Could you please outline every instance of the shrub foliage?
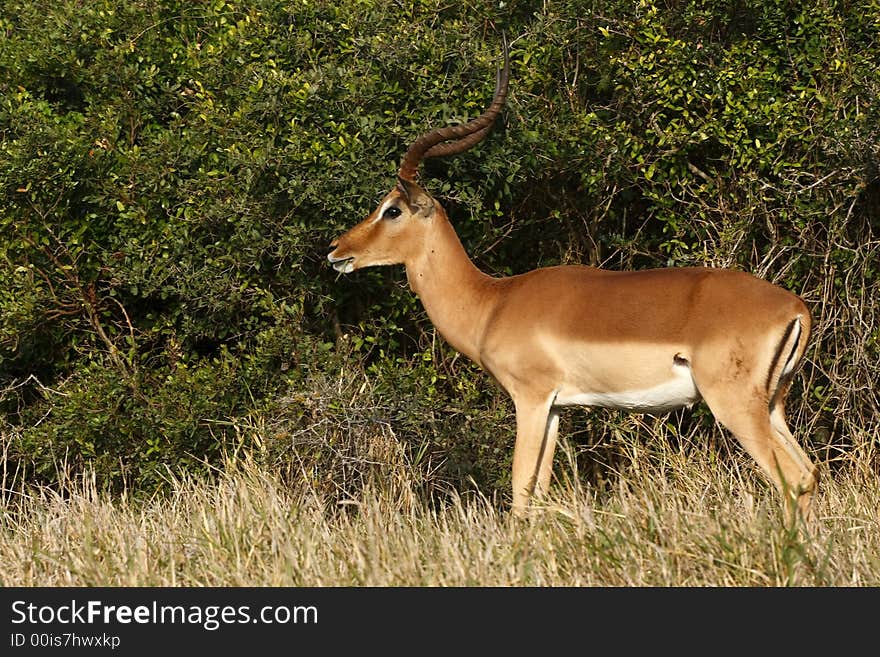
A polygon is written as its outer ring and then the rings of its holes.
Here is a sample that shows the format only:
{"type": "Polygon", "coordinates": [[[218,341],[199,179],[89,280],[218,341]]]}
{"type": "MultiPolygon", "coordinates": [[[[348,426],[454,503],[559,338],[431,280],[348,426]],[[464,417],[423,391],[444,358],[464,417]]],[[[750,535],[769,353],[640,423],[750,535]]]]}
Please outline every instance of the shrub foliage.
{"type": "MultiPolygon", "coordinates": [[[[105,486],[154,490],[171,470],[207,468],[240,449],[273,458],[344,453],[352,432],[367,424],[390,427],[416,460],[432,454],[444,480],[504,486],[512,437],[511,407],[488,380],[438,339],[398,267],[370,270],[342,280],[323,261],[329,240],[367,214],[390,185],[408,141],[430,126],[458,122],[479,113],[492,93],[502,31],[511,40],[512,87],[502,123],[488,140],[466,155],[426,163],[424,184],[445,205],[475,263],[488,272],[505,275],[560,262],[584,262],[618,269],[706,264],[751,270],[802,295],[813,308],[816,330],[790,408],[807,448],[831,462],[876,436],[880,240],[880,4],[875,0],[792,2],[788,0],[463,2],[364,0],[231,1],[0,1],[0,410],[9,440],[5,467],[28,478],[51,482],[62,464],[92,468],[105,486]],[[340,428],[320,446],[302,438],[323,422],[340,428]],[[254,424],[271,425],[277,438],[271,446],[255,438],[254,424]]],[[[615,415],[569,419],[601,434],[615,415]]]]}

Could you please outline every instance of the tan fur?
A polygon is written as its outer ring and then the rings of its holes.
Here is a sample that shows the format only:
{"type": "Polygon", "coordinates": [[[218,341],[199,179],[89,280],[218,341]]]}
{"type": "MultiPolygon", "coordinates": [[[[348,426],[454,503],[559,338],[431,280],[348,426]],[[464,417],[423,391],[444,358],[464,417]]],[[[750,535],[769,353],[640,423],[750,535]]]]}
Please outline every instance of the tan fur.
{"type": "Polygon", "coordinates": [[[743,272],[706,268],[674,268],[619,273],[583,266],[546,267],[512,277],[494,278],[479,271],[469,259],[442,207],[412,181],[402,180],[372,215],[336,240],[328,259],[341,271],[397,263],[405,265],[410,288],[419,296],[436,329],[452,346],[487,370],[514,399],[517,427],[512,476],[514,512],[523,513],[531,497],[546,492],[549,485],[558,424],[558,400],[586,399],[638,410],[661,410],[681,404],[689,385],[686,373],[719,422],[734,434],[784,496],[789,515],[807,511],[817,483],[817,470],[792,437],[784,418],[784,397],[792,372],[803,356],[810,330],[810,313],[800,297],[743,272]],[[393,205],[402,211],[397,218],[379,218],[378,211],[393,205]],[[677,403],[664,406],[662,397],[668,393],[677,403]],[[638,407],[639,400],[647,400],[650,408],[638,407]]]}

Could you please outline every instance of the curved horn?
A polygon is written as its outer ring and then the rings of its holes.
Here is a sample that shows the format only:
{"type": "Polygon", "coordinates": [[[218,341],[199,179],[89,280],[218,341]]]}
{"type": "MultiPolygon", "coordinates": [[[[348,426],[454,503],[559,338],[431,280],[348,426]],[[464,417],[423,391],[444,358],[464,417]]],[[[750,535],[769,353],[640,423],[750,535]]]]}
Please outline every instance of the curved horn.
{"type": "Polygon", "coordinates": [[[442,127],[432,130],[420,136],[408,149],[402,161],[398,175],[405,180],[414,181],[418,167],[423,159],[451,155],[463,152],[485,138],[505,103],[508,91],[509,71],[509,57],[506,36],[503,40],[503,68],[498,71],[496,78],[496,87],[491,105],[480,116],[462,125],[442,127]],[[450,143],[442,143],[455,139],[450,143]]]}

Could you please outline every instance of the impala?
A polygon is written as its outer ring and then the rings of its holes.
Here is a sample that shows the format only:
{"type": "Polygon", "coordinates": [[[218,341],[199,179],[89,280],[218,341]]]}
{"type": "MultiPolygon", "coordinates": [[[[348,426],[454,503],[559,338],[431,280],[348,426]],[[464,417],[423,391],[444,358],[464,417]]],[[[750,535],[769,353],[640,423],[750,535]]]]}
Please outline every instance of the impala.
{"type": "Polygon", "coordinates": [[[410,289],[417,294],[434,326],[449,344],[488,372],[507,392],[515,404],[516,434],[512,471],[513,512],[520,516],[549,486],[561,407],[576,405],[605,407],[640,412],[661,412],[705,401],[717,421],[731,431],[781,492],[789,518],[807,513],[819,473],[793,437],[785,420],[785,396],[806,349],[811,327],[811,314],[802,300],[791,292],[741,271],[703,267],[616,271],[576,265],[547,267],[508,277],[492,277],[480,271],[468,257],[443,208],[416,181],[417,168],[423,159],[461,153],[485,138],[506,101],[510,66],[505,43],[503,68],[499,69],[493,101],[483,114],[465,124],[434,129],[420,136],[408,149],[399,168],[397,185],[368,217],[332,242],[328,260],[337,271],[347,274],[368,266],[404,264],[410,289]]]}

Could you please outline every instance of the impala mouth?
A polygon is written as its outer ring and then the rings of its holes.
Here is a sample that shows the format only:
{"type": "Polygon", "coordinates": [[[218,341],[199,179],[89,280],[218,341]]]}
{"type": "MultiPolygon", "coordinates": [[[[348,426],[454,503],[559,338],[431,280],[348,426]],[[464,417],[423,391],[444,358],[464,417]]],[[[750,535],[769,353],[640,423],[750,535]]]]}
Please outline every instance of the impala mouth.
{"type": "Polygon", "coordinates": [[[354,257],[352,256],[344,258],[337,258],[330,254],[326,257],[335,270],[341,273],[346,274],[350,273],[354,271],[354,257]]]}

